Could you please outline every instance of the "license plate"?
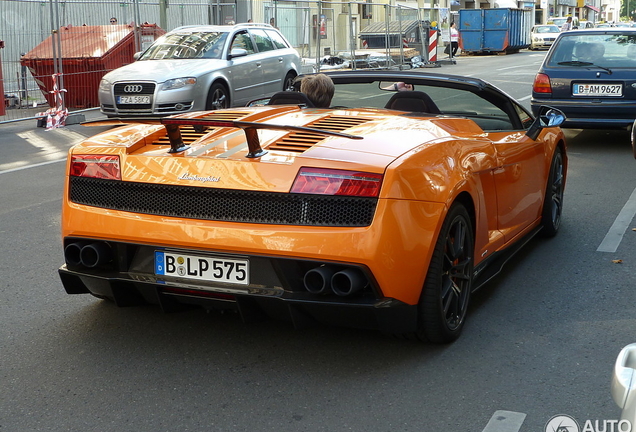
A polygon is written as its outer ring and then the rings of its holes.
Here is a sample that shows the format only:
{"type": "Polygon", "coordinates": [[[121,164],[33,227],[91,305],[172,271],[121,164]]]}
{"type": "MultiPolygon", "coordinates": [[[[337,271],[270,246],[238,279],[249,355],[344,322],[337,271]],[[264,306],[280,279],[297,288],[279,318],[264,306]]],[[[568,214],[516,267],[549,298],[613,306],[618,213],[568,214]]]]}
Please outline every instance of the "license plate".
{"type": "Polygon", "coordinates": [[[150,104],[150,96],[117,96],[117,103],[120,104],[150,104]]]}
{"type": "Polygon", "coordinates": [[[183,254],[164,251],[155,251],[155,274],[158,276],[169,276],[186,279],[244,285],[249,285],[249,260],[232,258],[217,256],[210,256],[183,254]]]}
{"type": "Polygon", "coordinates": [[[574,84],[573,89],[573,96],[599,96],[622,97],[622,84],[574,84]]]}

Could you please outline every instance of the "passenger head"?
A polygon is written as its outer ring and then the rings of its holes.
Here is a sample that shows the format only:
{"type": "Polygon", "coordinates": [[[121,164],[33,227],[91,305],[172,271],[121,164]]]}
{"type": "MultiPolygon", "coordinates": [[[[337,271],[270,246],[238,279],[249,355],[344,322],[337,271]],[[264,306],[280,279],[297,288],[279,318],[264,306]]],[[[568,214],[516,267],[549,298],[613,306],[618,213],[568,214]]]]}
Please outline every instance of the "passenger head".
{"type": "Polygon", "coordinates": [[[335,91],[335,87],[331,78],[324,74],[308,75],[301,80],[300,91],[305,94],[314,105],[319,108],[328,108],[330,105],[335,91]]]}
{"type": "Polygon", "coordinates": [[[574,56],[580,61],[586,60],[589,58],[590,54],[590,50],[589,45],[591,44],[587,43],[583,42],[584,43],[579,43],[575,45],[574,50],[574,56]]]}

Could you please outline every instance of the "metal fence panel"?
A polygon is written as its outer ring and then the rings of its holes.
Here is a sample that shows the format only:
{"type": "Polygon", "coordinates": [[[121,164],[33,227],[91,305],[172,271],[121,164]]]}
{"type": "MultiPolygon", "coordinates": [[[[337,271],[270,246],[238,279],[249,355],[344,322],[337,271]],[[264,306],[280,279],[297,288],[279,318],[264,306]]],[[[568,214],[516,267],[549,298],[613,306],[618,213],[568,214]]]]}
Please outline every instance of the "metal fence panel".
{"type": "MultiPolygon", "coordinates": [[[[229,24],[248,20],[269,23],[279,28],[304,59],[303,72],[340,68],[409,68],[411,58],[418,55],[427,61],[429,46],[429,23],[439,19],[440,10],[391,5],[367,0],[363,2],[236,0],[232,3],[215,0],[103,0],[0,0],[0,41],[4,41],[4,48],[0,50],[1,69],[0,88],[4,94],[4,105],[0,111],[0,122],[32,117],[47,109],[54,98],[50,94],[53,73],[58,73],[69,110],[97,107],[95,83],[109,70],[132,61],[132,53],[153,41],[157,34],[141,31],[140,23],[156,24],[166,31],[185,25],[208,24],[229,24]],[[69,47],[70,40],[61,44],[61,51],[30,59],[31,64],[22,57],[54,36],[60,38],[73,32],[84,33],[96,28],[96,38],[113,38],[110,22],[111,17],[117,18],[119,26],[134,32],[134,48],[117,47],[120,62],[92,60],[88,57],[106,56],[105,52],[85,53],[69,59],[69,52],[80,52],[69,47]],[[381,33],[367,36],[374,26],[381,28],[381,33]],[[90,82],[80,84],[82,79],[90,82]]],[[[78,38],[74,42],[87,44],[85,39],[78,38]]]]}

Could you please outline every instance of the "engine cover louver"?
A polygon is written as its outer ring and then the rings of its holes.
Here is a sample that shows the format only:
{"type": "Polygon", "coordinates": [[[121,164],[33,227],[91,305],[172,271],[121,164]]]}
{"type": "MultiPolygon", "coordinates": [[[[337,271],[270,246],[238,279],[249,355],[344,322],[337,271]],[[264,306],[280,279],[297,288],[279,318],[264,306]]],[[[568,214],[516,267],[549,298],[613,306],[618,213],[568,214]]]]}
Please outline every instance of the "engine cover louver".
{"type": "MultiPolygon", "coordinates": [[[[309,149],[317,143],[325,139],[324,135],[299,132],[293,132],[284,136],[268,147],[268,150],[289,151],[301,153],[309,149]]],[[[329,116],[308,124],[304,126],[335,132],[340,132],[372,120],[371,118],[340,116],[329,116]]]]}
{"type": "MultiPolygon", "coordinates": [[[[180,127],[183,141],[185,145],[189,145],[193,142],[215,129],[214,127],[209,127],[201,129],[196,129],[192,126],[184,126],[186,125],[180,127]]],[[[239,119],[250,114],[244,111],[229,111],[225,110],[223,111],[213,112],[208,115],[201,117],[201,119],[224,121],[230,121],[239,119]]],[[[170,145],[170,141],[167,134],[151,142],[154,145],[170,145]]]]}

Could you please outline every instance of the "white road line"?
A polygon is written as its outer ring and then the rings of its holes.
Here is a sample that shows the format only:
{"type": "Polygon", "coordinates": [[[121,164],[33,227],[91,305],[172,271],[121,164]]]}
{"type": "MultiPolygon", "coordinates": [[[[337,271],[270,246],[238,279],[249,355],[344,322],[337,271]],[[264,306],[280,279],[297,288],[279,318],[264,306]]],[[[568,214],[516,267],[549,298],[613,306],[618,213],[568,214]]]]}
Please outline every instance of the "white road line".
{"type": "Polygon", "coordinates": [[[63,135],[64,135],[68,138],[72,139],[74,141],[70,144],[73,145],[79,143],[79,142],[84,140],[88,137],[82,134],[66,128],[58,128],[48,132],[50,132],[57,133],[63,135]]]}
{"type": "Polygon", "coordinates": [[[501,71],[512,69],[521,68],[525,68],[529,66],[525,64],[523,65],[512,66],[501,68],[496,69],[496,70],[501,71]]]}
{"type": "Polygon", "coordinates": [[[10,169],[0,171],[0,175],[9,173],[38,167],[55,163],[61,162],[65,162],[66,158],[62,159],[61,159],[44,162],[36,164],[28,165],[10,169]]]}
{"type": "Polygon", "coordinates": [[[636,214],[636,190],[635,188],[630,197],[616,218],[613,224],[610,228],[605,237],[597,249],[598,252],[608,252],[612,253],[616,251],[628,227],[636,214]]]}
{"type": "Polygon", "coordinates": [[[62,150],[58,149],[55,145],[50,144],[47,140],[39,136],[33,131],[27,131],[29,132],[18,133],[17,136],[23,139],[28,143],[39,150],[40,153],[47,159],[51,160],[55,159],[59,159],[66,155],[66,150],[62,150]]]}
{"type": "Polygon", "coordinates": [[[520,429],[526,417],[525,413],[514,412],[501,410],[495,412],[486,426],[483,430],[483,432],[518,432],[520,429]]]}
{"type": "Polygon", "coordinates": [[[531,95],[527,95],[527,96],[517,99],[517,101],[523,101],[531,98],[531,95]]]}

